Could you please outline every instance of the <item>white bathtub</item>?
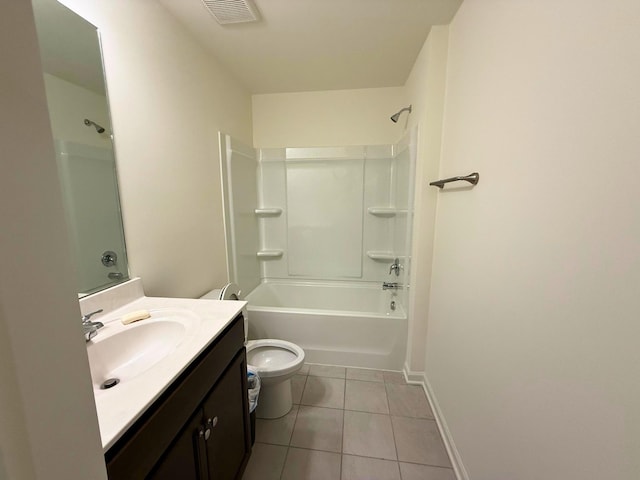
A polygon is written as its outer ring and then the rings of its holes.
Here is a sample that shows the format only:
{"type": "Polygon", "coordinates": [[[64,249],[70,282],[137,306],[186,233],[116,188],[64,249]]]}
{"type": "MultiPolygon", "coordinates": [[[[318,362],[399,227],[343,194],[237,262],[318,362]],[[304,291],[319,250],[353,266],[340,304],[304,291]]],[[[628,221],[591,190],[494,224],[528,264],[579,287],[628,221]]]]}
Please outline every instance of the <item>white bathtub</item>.
{"type": "Polygon", "coordinates": [[[248,302],[249,338],[278,338],[296,343],[304,349],[307,362],[395,370],[401,370],[405,359],[407,328],[407,319],[403,308],[392,291],[383,291],[379,285],[351,283],[333,283],[278,281],[269,281],[260,285],[245,298],[248,302]],[[392,300],[396,301],[395,311],[389,307],[392,300]]]}

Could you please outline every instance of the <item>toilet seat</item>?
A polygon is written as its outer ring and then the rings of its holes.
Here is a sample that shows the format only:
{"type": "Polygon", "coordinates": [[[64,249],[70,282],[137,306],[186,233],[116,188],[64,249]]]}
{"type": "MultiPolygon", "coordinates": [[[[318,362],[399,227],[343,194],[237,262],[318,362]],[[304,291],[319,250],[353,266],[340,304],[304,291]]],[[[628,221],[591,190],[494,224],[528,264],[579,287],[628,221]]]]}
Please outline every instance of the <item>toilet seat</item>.
{"type": "Polygon", "coordinates": [[[301,367],[305,357],[304,350],[297,345],[283,340],[275,339],[250,340],[246,345],[247,353],[247,363],[255,367],[258,371],[260,378],[269,378],[285,376],[297,372],[301,367]]]}

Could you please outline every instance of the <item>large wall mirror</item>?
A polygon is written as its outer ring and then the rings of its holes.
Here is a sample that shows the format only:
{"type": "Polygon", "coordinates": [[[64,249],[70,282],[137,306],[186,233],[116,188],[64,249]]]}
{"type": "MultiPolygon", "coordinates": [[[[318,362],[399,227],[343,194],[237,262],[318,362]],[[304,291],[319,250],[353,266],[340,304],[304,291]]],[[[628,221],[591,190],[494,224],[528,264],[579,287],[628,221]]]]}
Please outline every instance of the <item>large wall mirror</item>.
{"type": "Polygon", "coordinates": [[[78,274],[78,291],[81,296],[104,289],[129,278],[118,190],[113,139],[98,33],[94,26],[55,0],[32,0],[38,35],[53,136],[60,180],[62,186],[68,227],[78,274]]]}

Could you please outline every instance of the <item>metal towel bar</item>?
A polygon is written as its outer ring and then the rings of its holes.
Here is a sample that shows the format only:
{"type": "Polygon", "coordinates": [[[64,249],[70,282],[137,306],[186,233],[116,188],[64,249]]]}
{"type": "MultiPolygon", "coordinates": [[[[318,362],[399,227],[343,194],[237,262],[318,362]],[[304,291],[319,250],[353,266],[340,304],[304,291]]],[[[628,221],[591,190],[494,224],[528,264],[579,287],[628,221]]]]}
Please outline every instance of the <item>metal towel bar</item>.
{"type": "Polygon", "coordinates": [[[475,172],[465,176],[458,176],[440,180],[432,182],[428,185],[435,186],[441,189],[444,188],[444,184],[457,181],[466,181],[474,185],[478,184],[479,180],[479,173],[475,172]]]}

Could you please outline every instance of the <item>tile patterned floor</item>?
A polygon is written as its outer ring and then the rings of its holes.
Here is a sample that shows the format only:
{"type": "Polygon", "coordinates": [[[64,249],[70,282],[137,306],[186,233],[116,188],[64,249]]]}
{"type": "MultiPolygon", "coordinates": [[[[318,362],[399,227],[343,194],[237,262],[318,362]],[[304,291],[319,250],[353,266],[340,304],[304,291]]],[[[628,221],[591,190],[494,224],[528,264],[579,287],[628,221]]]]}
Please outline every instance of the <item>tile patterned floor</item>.
{"type": "Polygon", "coordinates": [[[455,476],[427,400],[421,386],[407,385],[401,373],[306,364],[292,380],[294,406],[291,412],[282,418],[273,420],[256,420],[256,441],[243,480],[456,480],[455,476]]]}

